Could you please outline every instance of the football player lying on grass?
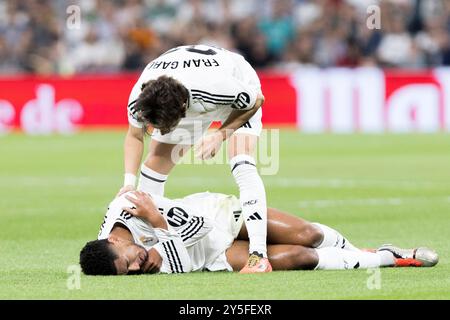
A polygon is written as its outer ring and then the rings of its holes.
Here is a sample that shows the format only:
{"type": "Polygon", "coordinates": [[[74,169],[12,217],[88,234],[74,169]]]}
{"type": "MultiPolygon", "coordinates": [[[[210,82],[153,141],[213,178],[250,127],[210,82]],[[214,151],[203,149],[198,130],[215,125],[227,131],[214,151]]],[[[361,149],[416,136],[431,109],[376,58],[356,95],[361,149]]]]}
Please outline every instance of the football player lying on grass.
{"type": "MultiPolygon", "coordinates": [[[[151,273],[178,273],[207,270],[212,271],[239,271],[248,261],[248,237],[241,213],[240,202],[235,196],[207,192],[194,194],[181,199],[172,200],[159,196],[151,196],[138,190],[124,194],[112,201],[108,209],[97,240],[88,242],[80,253],[80,264],[84,273],[90,275],[117,275],[151,273]]],[[[403,266],[430,267],[438,263],[438,255],[433,251],[424,247],[413,249],[401,249],[391,245],[384,245],[370,252],[356,248],[336,230],[318,223],[311,223],[277,209],[269,208],[268,213],[268,224],[267,237],[269,258],[274,270],[298,270],[329,269],[329,270],[403,266]]],[[[256,213],[248,219],[259,219],[256,213]]]]}

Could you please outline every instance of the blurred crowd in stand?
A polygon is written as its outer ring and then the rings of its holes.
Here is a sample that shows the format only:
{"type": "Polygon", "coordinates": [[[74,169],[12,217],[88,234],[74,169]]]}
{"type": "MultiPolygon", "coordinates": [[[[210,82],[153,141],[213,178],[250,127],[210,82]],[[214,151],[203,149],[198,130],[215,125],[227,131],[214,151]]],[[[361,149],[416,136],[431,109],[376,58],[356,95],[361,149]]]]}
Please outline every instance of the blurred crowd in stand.
{"type": "Polygon", "coordinates": [[[0,2],[0,74],[32,73],[43,74],[105,73],[140,70],[151,60],[172,47],[185,44],[208,44],[222,47],[241,53],[257,69],[269,69],[290,70],[298,66],[340,67],[377,66],[388,68],[423,68],[450,65],[450,1],[446,0],[59,0],[5,0],[0,2]],[[379,28],[373,28],[379,19],[379,28]]]}

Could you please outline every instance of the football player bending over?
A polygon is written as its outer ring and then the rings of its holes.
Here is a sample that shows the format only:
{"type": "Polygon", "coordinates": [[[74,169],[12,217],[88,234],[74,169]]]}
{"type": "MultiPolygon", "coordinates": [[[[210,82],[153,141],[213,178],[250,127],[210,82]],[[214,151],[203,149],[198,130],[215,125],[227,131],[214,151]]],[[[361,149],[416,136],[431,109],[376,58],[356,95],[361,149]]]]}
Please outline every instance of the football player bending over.
{"type": "MultiPolygon", "coordinates": [[[[108,209],[97,240],[88,242],[80,252],[80,266],[86,275],[118,275],[148,273],[179,273],[197,271],[239,271],[248,261],[248,237],[239,200],[234,196],[208,192],[194,194],[178,200],[171,200],[158,195],[151,196],[144,192],[137,191],[126,193],[112,201],[108,209]]],[[[401,249],[392,245],[383,245],[376,250],[368,251],[358,249],[354,246],[336,230],[322,224],[309,222],[274,208],[269,208],[267,233],[268,255],[274,270],[308,270],[325,269],[330,270],[387,267],[432,267],[438,263],[438,256],[433,250],[423,247],[412,249],[401,249]]]]}
{"type": "Polygon", "coordinates": [[[203,45],[191,45],[173,48],[152,61],[147,65],[131,91],[128,106],[129,129],[126,136],[124,146],[124,159],[125,175],[124,184],[118,195],[135,189],[136,175],[140,170],[140,177],[137,189],[151,194],[164,195],[164,187],[169,174],[182,156],[195,144],[196,155],[201,159],[209,159],[215,156],[224,141],[228,141],[228,153],[231,172],[239,189],[241,204],[247,203],[242,210],[249,238],[248,263],[242,268],[241,273],[271,272],[272,268],[267,257],[266,235],[267,227],[267,212],[265,188],[262,180],[257,171],[256,164],[253,154],[262,130],[262,107],[264,100],[258,75],[248,62],[240,55],[224,49],[203,45]],[[149,128],[153,128],[148,154],[140,167],[144,149],[144,134],[149,128]],[[213,121],[220,121],[222,126],[207,135],[207,131],[213,121]]]}

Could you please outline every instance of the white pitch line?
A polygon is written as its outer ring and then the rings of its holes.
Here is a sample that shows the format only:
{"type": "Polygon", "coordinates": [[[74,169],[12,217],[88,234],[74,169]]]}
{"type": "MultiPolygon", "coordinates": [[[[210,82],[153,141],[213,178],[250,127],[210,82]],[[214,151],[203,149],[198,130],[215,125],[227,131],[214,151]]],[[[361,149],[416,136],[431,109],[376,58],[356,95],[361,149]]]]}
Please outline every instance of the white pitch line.
{"type": "MultiPolygon", "coordinates": [[[[282,188],[343,188],[352,189],[364,187],[368,188],[372,187],[402,189],[406,189],[429,188],[450,186],[450,181],[427,181],[383,180],[361,179],[341,179],[337,178],[325,179],[311,179],[262,176],[263,180],[267,188],[273,187],[282,188]]],[[[19,177],[8,176],[4,177],[0,176],[0,186],[20,186],[31,187],[54,186],[95,186],[100,181],[111,183],[120,183],[120,179],[114,176],[100,177],[76,176],[52,176],[48,177],[36,176],[17,176],[19,177]]],[[[169,178],[169,184],[173,181],[188,186],[209,188],[226,186],[231,187],[235,185],[234,181],[231,179],[224,181],[220,179],[208,179],[208,177],[178,177],[174,176],[169,178]]]]}
{"type": "Polygon", "coordinates": [[[425,181],[385,180],[359,179],[306,179],[286,178],[282,177],[280,178],[271,179],[269,178],[265,179],[265,183],[271,183],[273,180],[277,186],[282,187],[318,187],[341,188],[377,187],[408,188],[427,188],[445,185],[450,185],[450,182],[435,182],[425,181]]]}
{"type": "MultiPolygon", "coordinates": [[[[378,187],[383,188],[406,189],[429,188],[448,186],[450,187],[450,182],[412,181],[380,180],[370,180],[362,179],[358,180],[344,179],[310,179],[277,177],[273,178],[262,176],[266,188],[274,187],[283,188],[339,188],[337,189],[344,188],[352,189],[364,187],[378,187]]],[[[211,187],[218,186],[234,186],[234,183],[232,179],[228,181],[207,179],[200,177],[185,177],[175,178],[172,179],[185,185],[211,187]]]]}
{"type": "Polygon", "coordinates": [[[450,202],[450,197],[429,197],[427,198],[424,197],[420,198],[371,198],[349,199],[331,199],[309,200],[300,201],[297,203],[299,207],[304,208],[308,208],[312,207],[317,208],[331,207],[344,206],[397,206],[402,205],[406,203],[413,203],[427,201],[446,201],[450,202]]]}
{"type": "MultiPolygon", "coordinates": [[[[326,187],[339,188],[343,187],[354,188],[364,186],[370,186],[411,187],[415,188],[420,187],[432,187],[450,185],[450,181],[435,181],[437,182],[427,181],[383,180],[359,179],[341,179],[337,178],[327,179],[312,179],[296,178],[278,177],[272,178],[263,176],[264,183],[282,187],[326,187]]],[[[216,182],[218,185],[222,185],[223,181],[219,181],[215,180],[211,181],[201,177],[185,177],[177,178],[173,178],[187,183],[198,184],[203,184],[212,182],[216,182]]]]}
{"type": "MultiPolygon", "coordinates": [[[[47,177],[39,177],[28,176],[24,177],[0,177],[0,188],[3,184],[8,187],[13,186],[37,187],[54,186],[80,186],[93,185],[98,182],[99,178],[85,177],[47,177]]],[[[113,179],[108,179],[109,181],[113,179]]]]}
{"type": "Polygon", "coordinates": [[[366,199],[344,199],[326,200],[327,199],[320,200],[307,200],[298,202],[298,206],[304,208],[312,207],[321,208],[327,207],[346,206],[368,206],[399,205],[403,204],[403,200],[399,198],[370,198],[366,199]]]}
{"type": "MultiPolygon", "coordinates": [[[[53,215],[58,213],[59,209],[49,208],[45,206],[42,206],[38,207],[18,207],[12,208],[5,213],[1,212],[0,211],[0,216],[5,215],[5,216],[10,214],[13,213],[13,214],[17,213],[21,215],[32,215],[37,213],[40,214],[44,214],[42,213],[53,215]]],[[[77,206],[76,210],[74,209],[70,210],[70,212],[77,211],[89,212],[94,213],[103,213],[103,214],[107,211],[107,207],[99,209],[91,206],[92,207],[84,206],[77,206]]]]}

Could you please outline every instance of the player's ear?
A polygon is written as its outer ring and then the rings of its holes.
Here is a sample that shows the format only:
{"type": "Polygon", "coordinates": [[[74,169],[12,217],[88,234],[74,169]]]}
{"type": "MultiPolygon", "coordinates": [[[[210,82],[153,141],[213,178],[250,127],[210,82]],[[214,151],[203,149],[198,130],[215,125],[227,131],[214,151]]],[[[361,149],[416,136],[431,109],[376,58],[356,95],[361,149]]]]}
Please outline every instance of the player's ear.
{"type": "Polygon", "coordinates": [[[115,244],[120,242],[120,239],[114,236],[111,236],[111,234],[108,238],[108,242],[112,244],[115,244]]]}

